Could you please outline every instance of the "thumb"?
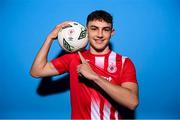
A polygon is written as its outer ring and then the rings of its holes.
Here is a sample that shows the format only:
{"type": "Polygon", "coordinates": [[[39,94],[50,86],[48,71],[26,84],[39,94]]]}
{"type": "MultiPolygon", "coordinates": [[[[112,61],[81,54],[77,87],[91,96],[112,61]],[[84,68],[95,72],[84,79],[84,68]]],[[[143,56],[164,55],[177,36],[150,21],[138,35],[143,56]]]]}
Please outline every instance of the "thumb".
{"type": "Polygon", "coordinates": [[[82,63],[87,63],[85,59],[82,55],[80,51],[78,51],[78,53],[80,57],[82,63]]]}

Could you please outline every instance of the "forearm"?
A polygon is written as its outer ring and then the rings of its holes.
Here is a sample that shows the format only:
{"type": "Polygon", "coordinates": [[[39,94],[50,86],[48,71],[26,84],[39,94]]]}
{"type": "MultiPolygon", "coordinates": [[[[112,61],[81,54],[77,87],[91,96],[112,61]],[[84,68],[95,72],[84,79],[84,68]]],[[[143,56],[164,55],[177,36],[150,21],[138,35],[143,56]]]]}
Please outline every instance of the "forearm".
{"type": "Polygon", "coordinates": [[[52,38],[47,37],[47,38],[44,43],[40,50],[39,51],[35,59],[31,68],[31,75],[36,77],[36,73],[37,74],[42,71],[45,66],[47,62],[47,58],[49,50],[53,41],[52,38]]]}
{"type": "Polygon", "coordinates": [[[122,105],[132,110],[134,110],[136,107],[138,103],[138,97],[137,92],[135,92],[127,88],[123,87],[119,85],[116,85],[111,83],[105,79],[101,77],[97,77],[96,80],[93,81],[104,90],[112,99],[121,105],[122,105]]]}

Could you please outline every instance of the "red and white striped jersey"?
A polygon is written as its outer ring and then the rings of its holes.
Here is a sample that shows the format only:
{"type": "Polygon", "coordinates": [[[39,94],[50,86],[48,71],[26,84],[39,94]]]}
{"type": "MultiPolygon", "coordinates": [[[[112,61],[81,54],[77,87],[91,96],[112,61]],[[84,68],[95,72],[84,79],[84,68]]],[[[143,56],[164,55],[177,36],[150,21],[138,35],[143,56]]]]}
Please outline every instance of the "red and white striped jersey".
{"type": "MultiPolygon", "coordinates": [[[[51,61],[52,63],[60,74],[65,72],[69,72],[70,74],[70,86],[71,108],[72,106],[71,117],[73,119],[96,119],[94,120],[100,119],[104,120],[115,119],[119,119],[121,118],[121,114],[116,108],[116,106],[113,101],[101,88],[91,81],[84,78],[78,76],[77,70],[77,66],[82,63],[81,62],[81,61],[78,54],[76,53],[69,53],[71,54],[66,54],[62,56],[51,61]]],[[[132,82],[137,83],[136,77],[136,73],[134,65],[130,59],[126,57],[124,57],[112,51],[110,51],[106,54],[102,55],[96,55],[92,54],[89,50],[82,52],[83,57],[84,57],[91,67],[96,73],[100,75],[113,84],[121,85],[124,82],[132,82]]]]}

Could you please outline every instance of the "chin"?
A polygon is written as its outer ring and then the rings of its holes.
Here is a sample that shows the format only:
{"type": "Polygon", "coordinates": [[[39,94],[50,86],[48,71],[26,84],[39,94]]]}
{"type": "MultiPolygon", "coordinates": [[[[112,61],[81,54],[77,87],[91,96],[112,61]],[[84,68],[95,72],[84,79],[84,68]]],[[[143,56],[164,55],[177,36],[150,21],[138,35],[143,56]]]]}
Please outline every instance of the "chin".
{"type": "Polygon", "coordinates": [[[104,51],[106,47],[95,47],[94,49],[98,52],[104,51]]]}
{"type": "Polygon", "coordinates": [[[107,45],[108,44],[98,44],[94,43],[96,44],[90,44],[93,49],[99,52],[100,52],[106,49],[107,45]]]}

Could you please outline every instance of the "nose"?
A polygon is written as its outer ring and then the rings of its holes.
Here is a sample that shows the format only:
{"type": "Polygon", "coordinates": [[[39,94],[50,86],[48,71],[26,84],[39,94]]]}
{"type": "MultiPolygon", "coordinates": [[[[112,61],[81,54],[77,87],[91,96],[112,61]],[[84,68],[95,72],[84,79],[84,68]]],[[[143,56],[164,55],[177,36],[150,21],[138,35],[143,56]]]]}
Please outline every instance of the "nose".
{"type": "Polygon", "coordinates": [[[103,36],[103,31],[102,30],[98,30],[97,38],[98,36],[98,38],[102,38],[103,36]]]}

